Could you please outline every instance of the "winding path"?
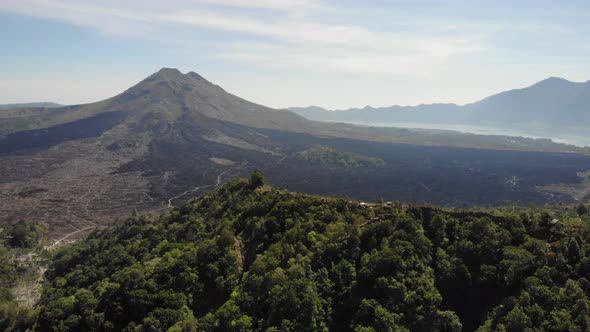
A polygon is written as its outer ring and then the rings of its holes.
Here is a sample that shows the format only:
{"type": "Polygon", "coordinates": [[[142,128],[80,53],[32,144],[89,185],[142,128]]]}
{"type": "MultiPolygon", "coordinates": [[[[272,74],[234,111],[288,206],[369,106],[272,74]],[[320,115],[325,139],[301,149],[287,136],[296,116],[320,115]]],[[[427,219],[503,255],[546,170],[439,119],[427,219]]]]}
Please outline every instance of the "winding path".
{"type": "Polygon", "coordinates": [[[96,226],[91,226],[89,227],[83,228],[73,232],[67,234],[61,238],[57,240],[51,245],[45,248],[46,250],[50,250],[63,241],[72,236],[82,232],[96,228],[96,226]]]}
{"type": "Polygon", "coordinates": [[[167,207],[172,209],[173,205],[172,202],[177,199],[186,195],[190,193],[195,192],[201,189],[213,187],[214,188],[218,187],[221,183],[221,177],[225,174],[233,170],[234,169],[229,169],[219,174],[217,177],[216,183],[213,185],[206,185],[193,188],[182,193],[169,199],[168,198],[168,203],[167,207]]]}
{"type": "MultiPolygon", "coordinates": [[[[173,201],[190,193],[192,193],[204,188],[215,188],[220,185],[222,180],[222,176],[231,171],[236,169],[234,168],[225,171],[221,173],[217,176],[216,183],[212,185],[207,185],[195,187],[182,193],[178,195],[168,199],[168,203],[167,207],[155,210],[154,211],[162,210],[168,208],[173,208],[173,201]]],[[[51,250],[65,240],[75,235],[88,230],[95,229],[96,225],[87,227],[81,229],[77,229],[73,232],[69,233],[58,239],[52,244],[44,248],[47,250],[51,250]]],[[[70,225],[74,228],[76,226],[70,225]]]]}

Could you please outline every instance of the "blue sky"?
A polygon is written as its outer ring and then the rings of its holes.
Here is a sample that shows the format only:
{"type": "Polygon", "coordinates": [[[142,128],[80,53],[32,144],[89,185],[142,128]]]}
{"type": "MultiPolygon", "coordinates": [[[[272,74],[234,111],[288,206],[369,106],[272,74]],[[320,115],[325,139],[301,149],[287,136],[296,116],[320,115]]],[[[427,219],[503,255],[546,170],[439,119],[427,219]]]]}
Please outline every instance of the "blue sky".
{"type": "Polygon", "coordinates": [[[52,101],[70,104],[97,101],[117,94],[162,67],[176,67],[183,71],[195,71],[229,91],[250,100],[273,107],[318,105],[330,108],[400,105],[439,102],[469,103],[503,90],[527,86],[552,75],[575,81],[590,81],[590,4],[586,1],[518,1],[340,0],[170,0],[164,1],[142,0],[0,0],[0,103],[52,101]]]}

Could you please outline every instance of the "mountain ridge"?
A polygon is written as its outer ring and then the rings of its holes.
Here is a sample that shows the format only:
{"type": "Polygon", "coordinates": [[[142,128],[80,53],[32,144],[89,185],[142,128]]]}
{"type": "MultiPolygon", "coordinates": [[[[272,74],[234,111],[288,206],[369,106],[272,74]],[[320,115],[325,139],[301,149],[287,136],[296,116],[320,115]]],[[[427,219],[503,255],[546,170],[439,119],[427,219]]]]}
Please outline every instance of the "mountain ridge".
{"type": "Polygon", "coordinates": [[[263,170],[272,181],[290,189],[316,194],[375,200],[382,198],[407,202],[429,202],[447,206],[500,205],[507,201],[524,201],[538,204],[564,202],[569,203],[586,195],[585,186],[570,188],[583,182],[578,174],[587,171],[590,151],[541,139],[488,135],[473,135],[447,131],[382,128],[312,121],[286,110],[277,110],[247,101],[226,91],[193,72],[184,74],[175,69],[163,68],[116,96],[94,103],[50,109],[19,109],[0,112],[0,224],[22,219],[48,222],[51,238],[59,239],[65,236],[85,236],[79,229],[92,230],[135,209],[142,212],[170,209],[184,201],[188,193],[201,193],[228,179],[246,175],[257,169],[263,170]]]}
{"type": "MultiPolygon", "coordinates": [[[[226,91],[221,87],[210,82],[195,72],[184,74],[174,68],[163,68],[121,93],[108,99],[89,104],[73,105],[49,110],[31,109],[22,117],[16,116],[21,110],[10,110],[0,113],[0,135],[5,135],[20,130],[40,129],[82,119],[115,109],[127,113],[130,121],[141,122],[149,118],[158,119],[169,126],[183,116],[195,119],[201,116],[213,119],[259,128],[267,128],[314,135],[385,142],[416,143],[420,144],[421,139],[406,131],[392,130],[374,130],[370,128],[343,124],[326,124],[285,109],[274,109],[248,101],[226,91]]],[[[456,107],[451,104],[424,105],[427,112],[421,113],[421,119],[433,118],[450,121],[457,117],[442,116],[438,110],[456,107]]],[[[453,141],[437,135],[442,138],[441,142],[430,140],[428,144],[445,145],[453,141]]],[[[491,144],[488,148],[506,148],[506,145],[491,144]]],[[[420,133],[429,135],[436,134],[436,131],[424,131],[420,133]]],[[[411,108],[402,108],[406,112],[413,112],[411,108]]],[[[518,145],[513,145],[513,149],[523,149],[518,145]]],[[[567,151],[572,150],[567,148],[560,150],[567,151]]],[[[369,112],[360,109],[359,112],[369,112]]]]}
{"type": "Polygon", "coordinates": [[[404,108],[408,108],[433,105],[450,105],[459,106],[459,107],[477,103],[485,99],[502,93],[530,88],[536,85],[543,85],[549,82],[560,82],[575,84],[590,84],[590,80],[586,81],[573,81],[557,76],[551,76],[540,81],[534,83],[523,88],[515,88],[501,91],[490,95],[476,101],[463,103],[464,104],[449,102],[421,103],[404,105],[398,104],[394,104],[382,106],[373,106],[369,104],[362,107],[338,108],[327,108],[316,104],[305,106],[296,106],[286,107],[286,109],[315,109],[327,111],[335,111],[339,112],[352,110],[371,109],[385,109],[393,107],[404,108]]]}
{"type": "Polygon", "coordinates": [[[551,77],[524,88],[508,90],[492,95],[475,102],[462,105],[452,104],[423,104],[412,106],[400,106],[353,108],[345,110],[329,111],[316,106],[305,108],[289,108],[293,111],[309,119],[321,121],[383,123],[408,122],[420,126],[420,123],[431,126],[436,125],[458,125],[487,126],[508,132],[513,131],[529,132],[535,136],[553,137],[554,134],[567,135],[574,133],[584,134],[586,129],[583,123],[590,121],[590,81],[584,82],[573,82],[559,77],[551,77]]]}

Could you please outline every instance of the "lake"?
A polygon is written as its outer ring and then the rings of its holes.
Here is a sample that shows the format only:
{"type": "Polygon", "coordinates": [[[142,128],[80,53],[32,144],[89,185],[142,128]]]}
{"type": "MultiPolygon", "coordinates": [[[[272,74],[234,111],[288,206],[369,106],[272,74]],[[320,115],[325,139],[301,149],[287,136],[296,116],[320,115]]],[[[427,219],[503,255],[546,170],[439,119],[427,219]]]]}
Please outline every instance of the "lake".
{"type": "Polygon", "coordinates": [[[534,138],[549,138],[555,142],[580,146],[590,146],[590,135],[586,136],[557,134],[549,134],[541,132],[521,131],[507,129],[503,129],[481,126],[457,124],[440,124],[409,122],[382,122],[378,123],[372,122],[350,121],[338,121],[348,123],[368,126],[385,127],[410,128],[415,129],[425,129],[448,130],[466,133],[484,135],[493,135],[516,136],[534,138]]]}

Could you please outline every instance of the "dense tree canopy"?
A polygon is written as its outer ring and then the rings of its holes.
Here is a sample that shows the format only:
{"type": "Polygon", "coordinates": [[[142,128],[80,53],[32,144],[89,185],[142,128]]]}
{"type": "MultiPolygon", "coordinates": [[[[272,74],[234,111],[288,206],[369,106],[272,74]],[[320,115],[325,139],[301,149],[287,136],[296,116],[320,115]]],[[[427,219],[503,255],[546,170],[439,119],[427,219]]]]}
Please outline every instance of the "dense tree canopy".
{"type": "Polygon", "coordinates": [[[382,203],[370,206],[342,199],[319,198],[264,186],[255,175],[251,180],[232,181],[213,192],[159,217],[140,215],[93,234],[86,240],[58,251],[47,273],[48,283],[38,308],[39,315],[34,329],[42,331],[440,331],[587,331],[590,327],[590,262],[586,221],[577,216],[575,209],[558,220],[548,213],[499,211],[493,212],[456,211],[382,203]]]}
{"type": "Polygon", "coordinates": [[[585,205],[581,204],[577,207],[577,211],[578,215],[582,216],[588,213],[588,209],[585,205]]]}
{"type": "Polygon", "coordinates": [[[8,243],[11,247],[28,248],[32,248],[37,245],[42,238],[46,236],[47,232],[47,225],[43,223],[33,222],[28,222],[20,221],[8,227],[7,236],[8,243]]]}

